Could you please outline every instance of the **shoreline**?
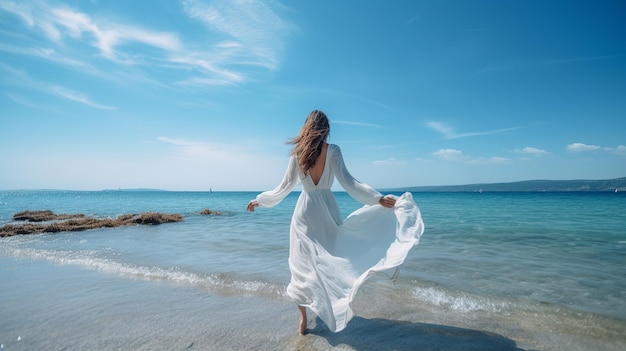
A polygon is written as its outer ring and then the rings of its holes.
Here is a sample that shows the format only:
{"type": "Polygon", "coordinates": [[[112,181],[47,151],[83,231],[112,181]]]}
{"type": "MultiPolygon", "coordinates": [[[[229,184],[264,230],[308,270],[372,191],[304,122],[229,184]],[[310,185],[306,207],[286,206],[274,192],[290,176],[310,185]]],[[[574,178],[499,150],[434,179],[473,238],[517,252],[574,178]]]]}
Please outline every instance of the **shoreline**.
{"type": "Polygon", "coordinates": [[[621,350],[626,344],[625,339],[609,341],[576,334],[565,326],[540,326],[518,316],[501,316],[488,313],[480,320],[430,312],[419,308],[406,313],[404,306],[395,305],[383,311],[360,313],[372,301],[366,288],[355,302],[356,315],[344,331],[334,334],[317,322],[314,315],[310,314],[308,335],[298,336],[296,332],[297,312],[292,302],[284,297],[245,296],[208,293],[200,289],[159,282],[131,279],[73,266],[61,266],[45,261],[0,257],[3,273],[8,283],[0,294],[0,306],[4,316],[0,324],[0,342],[5,350],[52,349],[80,350],[89,349],[151,350],[157,349],[230,350],[252,349],[259,350],[433,350],[472,351],[589,350],[621,350]],[[25,289],[29,284],[42,284],[46,289],[25,289]]]}

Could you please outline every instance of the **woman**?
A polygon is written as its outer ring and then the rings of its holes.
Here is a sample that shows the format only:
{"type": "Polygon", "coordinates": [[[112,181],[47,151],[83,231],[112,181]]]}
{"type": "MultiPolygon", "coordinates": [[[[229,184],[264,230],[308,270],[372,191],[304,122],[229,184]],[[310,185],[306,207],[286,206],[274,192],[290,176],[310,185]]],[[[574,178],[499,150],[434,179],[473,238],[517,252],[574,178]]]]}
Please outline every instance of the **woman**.
{"type": "Polygon", "coordinates": [[[297,183],[301,182],[303,190],[299,197],[291,220],[289,260],[291,280],[286,292],[297,304],[300,312],[299,335],[305,334],[307,325],[306,309],[309,308],[321,318],[331,331],[339,331],[345,328],[353,314],[350,304],[360,285],[372,274],[397,268],[403,261],[409,249],[416,244],[423,231],[423,225],[417,205],[413,201],[409,192],[400,197],[383,195],[369,186],[354,179],[346,168],[339,147],[326,142],[330,129],[327,116],[321,111],[315,109],[308,116],[298,135],[289,142],[294,145],[286,172],[281,183],[273,190],[264,192],[248,203],[247,210],[253,213],[256,207],[271,207],[276,205],[289,194],[297,183]],[[366,205],[343,221],[331,188],[334,178],[354,199],[366,205]],[[377,257],[370,257],[373,251],[377,257]]]}

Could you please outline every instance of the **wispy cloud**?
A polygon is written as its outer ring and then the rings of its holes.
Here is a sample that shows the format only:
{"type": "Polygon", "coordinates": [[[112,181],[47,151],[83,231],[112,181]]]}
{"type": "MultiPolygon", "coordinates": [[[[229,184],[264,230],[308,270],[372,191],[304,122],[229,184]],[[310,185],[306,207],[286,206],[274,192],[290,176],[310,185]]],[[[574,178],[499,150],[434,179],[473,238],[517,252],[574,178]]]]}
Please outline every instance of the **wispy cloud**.
{"type": "Polygon", "coordinates": [[[211,30],[226,36],[219,47],[227,50],[236,55],[239,64],[244,63],[265,67],[272,70],[276,68],[280,62],[280,53],[283,47],[284,37],[288,32],[290,25],[284,20],[266,3],[259,1],[242,1],[220,0],[209,3],[197,0],[184,0],[182,4],[185,12],[188,16],[201,22],[211,30]]]}
{"type": "Polygon", "coordinates": [[[67,8],[52,8],[50,14],[49,21],[43,21],[42,26],[54,28],[55,36],[59,36],[64,34],[75,39],[80,38],[93,38],[89,43],[100,51],[103,56],[114,61],[132,63],[133,60],[123,56],[122,52],[117,49],[122,45],[128,43],[138,43],[154,47],[166,51],[176,51],[180,49],[181,45],[177,36],[171,33],[153,31],[144,29],[136,26],[115,23],[103,25],[94,22],[91,17],[83,13],[67,8]]]}
{"type": "MultiPolygon", "coordinates": [[[[63,47],[56,49],[48,46],[42,47],[20,47],[0,43],[0,51],[5,52],[9,54],[27,56],[48,61],[49,62],[69,69],[75,71],[122,84],[127,84],[130,80],[140,82],[144,82],[154,86],[167,87],[163,83],[158,82],[151,78],[140,72],[129,73],[122,71],[115,71],[100,69],[90,62],[88,58],[79,57],[76,53],[62,52],[68,48],[63,47]]],[[[92,58],[90,61],[95,62],[92,58]]]]}
{"type": "Polygon", "coordinates": [[[427,122],[427,126],[432,129],[442,134],[445,139],[455,139],[459,138],[476,136],[496,134],[519,129],[522,127],[515,127],[498,129],[494,130],[474,132],[466,132],[462,133],[456,132],[453,128],[449,126],[444,123],[436,121],[427,122]]]}
{"type": "MultiPolygon", "coordinates": [[[[86,105],[93,108],[107,110],[113,110],[117,107],[101,104],[96,102],[86,93],[70,89],[63,86],[33,79],[25,72],[0,63],[0,71],[4,73],[4,79],[15,85],[24,87],[59,97],[86,105]]],[[[13,95],[12,100],[25,105],[24,99],[15,98],[13,95]]]]}
{"type": "Polygon", "coordinates": [[[198,0],[185,0],[181,2],[181,14],[204,23],[207,32],[204,37],[210,39],[202,42],[184,37],[174,31],[153,30],[138,23],[122,22],[101,16],[97,17],[65,4],[57,4],[40,1],[20,2],[8,0],[0,2],[0,10],[14,15],[22,21],[28,30],[27,35],[38,39],[29,41],[41,43],[49,47],[35,47],[26,45],[20,48],[0,44],[0,51],[42,58],[70,68],[96,74],[96,67],[101,67],[94,58],[94,51],[102,61],[108,61],[107,70],[114,68],[123,72],[132,67],[135,71],[145,67],[145,71],[137,73],[140,81],[149,82],[151,78],[146,79],[145,74],[153,73],[154,69],[175,71],[176,74],[161,75],[159,79],[176,79],[158,83],[200,86],[228,85],[244,82],[255,72],[245,68],[261,67],[272,70],[278,69],[285,40],[289,34],[291,25],[277,15],[278,4],[255,1],[214,1],[210,3],[198,0]],[[94,66],[85,62],[95,62],[94,66]]]}
{"type": "Polygon", "coordinates": [[[43,59],[63,65],[78,67],[87,67],[90,65],[80,60],[62,56],[52,48],[46,47],[37,48],[29,47],[19,47],[0,43],[0,51],[2,51],[13,54],[29,56],[43,59]]]}
{"type": "Polygon", "coordinates": [[[335,124],[340,124],[357,126],[364,127],[379,128],[383,128],[381,125],[369,123],[358,122],[352,121],[336,120],[332,120],[332,123],[335,124]]]}
{"type": "Polygon", "coordinates": [[[463,154],[462,151],[454,149],[441,149],[433,153],[434,156],[440,159],[447,161],[462,162],[466,164],[472,165],[489,164],[505,164],[510,162],[510,159],[502,157],[494,156],[496,157],[482,157],[474,158],[463,154]]]}
{"type": "Polygon", "coordinates": [[[31,108],[36,109],[43,110],[48,112],[57,110],[57,106],[51,106],[42,104],[34,101],[21,95],[15,94],[5,94],[5,96],[15,103],[21,105],[31,108]]]}
{"type": "Polygon", "coordinates": [[[30,27],[42,31],[47,37],[55,42],[60,43],[68,39],[82,41],[95,48],[106,58],[120,62],[133,62],[121,52],[116,49],[123,44],[132,43],[140,43],[167,51],[180,50],[180,41],[176,36],[170,33],[147,30],[137,26],[114,23],[98,23],[86,14],[64,5],[54,5],[44,2],[15,3],[10,0],[0,5],[0,9],[14,14],[23,19],[30,27]]]}
{"type": "Polygon", "coordinates": [[[208,55],[197,53],[187,53],[184,55],[180,55],[170,56],[167,60],[171,63],[179,65],[182,67],[194,67],[205,73],[198,76],[191,76],[176,83],[185,86],[219,86],[230,85],[245,81],[245,77],[242,73],[230,70],[215,64],[213,59],[208,55]]]}
{"type": "Polygon", "coordinates": [[[194,141],[183,139],[177,138],[173,138],[161,136],[162,137],[157,137],[159,141],[173,145],[177,147],[178,153],[180,156],[187,157],[211,157],[216,156],[220,154],[220,148],[216,146],[206,142],[194,141]]]}
{"type": "Polygon", "coordinates": [[[56,95],[73,101],[78,102],[91,107],[98,109],[109,110],[113,110],[117,108],[100,104],[95,102],[88,96],[82,92],[73,91],[69,89],[60,86],[52,85],[49,90],[56,95]]]}
{"type": "Polygon", "coordinates": [[[240,170],[242,164],[250,163],[258,163],[260,160],[258,155],[250,151],[250,144],[244,145],[245,143],[235,141],[230,144],[225,144],[216,142],[164,136],[161,136],[156,139],[162,143],[171,146],[170,153],[174,158],[190,160],[208,165],[209,170],[213,164],[227,165],[232,168],[240,170]]]}

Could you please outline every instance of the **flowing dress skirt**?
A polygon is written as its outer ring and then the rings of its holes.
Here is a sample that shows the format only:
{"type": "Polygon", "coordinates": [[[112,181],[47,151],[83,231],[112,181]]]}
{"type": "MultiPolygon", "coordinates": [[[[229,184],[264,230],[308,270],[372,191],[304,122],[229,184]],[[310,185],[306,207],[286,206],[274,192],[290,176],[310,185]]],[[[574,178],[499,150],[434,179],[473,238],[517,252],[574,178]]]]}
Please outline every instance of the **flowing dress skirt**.
{"type": "Polygon", "coordinates": [[[337,332],[344,329],[353,316],[351,304],[359,288],[368,278],[377,273],[386,273],[393,277],[412,247],[416,246],[424,230],[424,226],[418,206],[408,192],[396,198],[396,205],[392,210],[378,205],[365,205],[348,216],[344,222],[338,217],[339,212],[332,194],[328,189],[301,193],[292,220],[290,234],[290,252],[289,263],[292,275],[287,293],[298,305],[308,307],[326,324],[331,331],[337,332]]]}

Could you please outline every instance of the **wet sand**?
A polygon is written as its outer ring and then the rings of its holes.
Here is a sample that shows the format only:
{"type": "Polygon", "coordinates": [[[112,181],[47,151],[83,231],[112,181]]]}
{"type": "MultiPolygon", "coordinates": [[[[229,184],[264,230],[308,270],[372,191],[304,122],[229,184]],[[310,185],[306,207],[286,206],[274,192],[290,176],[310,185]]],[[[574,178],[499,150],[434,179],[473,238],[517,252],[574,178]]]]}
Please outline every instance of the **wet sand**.
{"type": "MultiPolygon", "coordinates": [[[[294,305],[284,296],[269,297],[216,295],[199,289],[156,282],[136,280],[70,266],[58,266],[48,262],[20,260],[2,257],[0,262],[3,279],[6,283],[0,293],[0,342],[4,350],[31,350],[35,349],[64,350],[335,350],[440,350],[462,351],[575,350],[622,350],[624,343],[603,343],[580,336],[552,332],[539,333],[531,327],[526,328],[520,323],[512,323],[493,332],[493,323],[467,320],[446,321],[444,316],[421,314],[401,315],[402,306],[387,310],[387,315],[360,315],[354,318],[346,329],[339,333],[332,333],[311,314],[308,335],[300,336],[296,334],[297,311],[294,305]],[[400,315],[399,319],[387,318],[400,315]],[[40,289],[29,289],[37,285],[40,289]]],[[[367,300],[366,296],[356,301],[356,310],[367,300]]]]}

